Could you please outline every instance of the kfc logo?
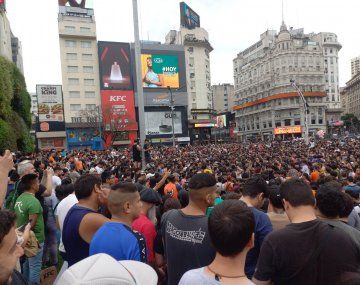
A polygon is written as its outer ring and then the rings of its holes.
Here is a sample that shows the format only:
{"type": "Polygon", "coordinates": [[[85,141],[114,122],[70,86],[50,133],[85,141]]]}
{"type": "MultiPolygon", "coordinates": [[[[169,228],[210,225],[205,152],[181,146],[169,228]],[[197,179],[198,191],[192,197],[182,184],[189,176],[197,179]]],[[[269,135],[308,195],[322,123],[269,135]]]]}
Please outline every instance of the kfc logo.
{"type": "Polygon", "coordinates": [[[126,102],[126,96],[110,96],[110,102],[120,102],[118,101],[126,102]]]}

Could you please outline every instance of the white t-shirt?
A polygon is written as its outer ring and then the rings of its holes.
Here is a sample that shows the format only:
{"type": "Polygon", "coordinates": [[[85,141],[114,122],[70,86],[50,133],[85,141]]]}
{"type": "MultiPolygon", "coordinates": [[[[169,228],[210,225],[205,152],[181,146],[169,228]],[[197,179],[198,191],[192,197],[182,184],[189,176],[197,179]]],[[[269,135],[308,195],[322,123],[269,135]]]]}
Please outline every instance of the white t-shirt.
{"type": "MultiPolygon", "coordinates": [[[[63,229],[63,227],[64,221],[68,212],[72,207],[74,205],[78,203],[78,199],[76,198],[75,194],[70,194],[70,195],[63,199],[58,205],[55,212],[55,217],[56,215],[59,225],[61,233],[63,229]]],[[[65,252],[65,250],[64,246],[62,242],[62,237],[60,240],[59,249],[61,252],[65,252]]]]}

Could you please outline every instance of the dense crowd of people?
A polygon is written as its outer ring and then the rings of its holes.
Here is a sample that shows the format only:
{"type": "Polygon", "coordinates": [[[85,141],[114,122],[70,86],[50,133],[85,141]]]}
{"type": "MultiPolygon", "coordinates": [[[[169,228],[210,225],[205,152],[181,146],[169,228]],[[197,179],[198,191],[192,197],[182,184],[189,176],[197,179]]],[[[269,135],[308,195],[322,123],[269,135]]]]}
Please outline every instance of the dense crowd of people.
{"type": "Polygon", "coordinates": [[[43,268],[54,266],[60,269],[54,284],[83,284],[94,281],[104,284],[167,284],[171,285],[238,284],[360,284],[360,141],[356,139],[340,140],[320,140],[308,146],[302,141],[240,144],[236,143],[176,147],[154,146],[148,141],[144,144],[146,165],[141,165],[141,145],[137,142],[129,149],[97,151],[85,150],[40,152],[26,155],[7,151],[0,158],[0,279],[0,284],[40,284],[40,275],[43,268]]]}

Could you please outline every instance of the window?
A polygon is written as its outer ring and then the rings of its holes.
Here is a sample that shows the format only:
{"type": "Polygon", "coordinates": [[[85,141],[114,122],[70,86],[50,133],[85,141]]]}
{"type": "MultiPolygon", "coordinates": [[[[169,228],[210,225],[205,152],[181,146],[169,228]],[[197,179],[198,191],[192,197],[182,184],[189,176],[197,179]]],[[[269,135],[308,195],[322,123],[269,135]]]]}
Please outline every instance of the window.
{"type": "Polygon", "coordinates": [[[77,73],[78,71],[78,66],[67,66],[67,72],[70,73],[77,73]]]}
{"type": "Polygon", "coordinates": [[[71,85],[79,85],[79,79],[77,78],[69,78],[68,80],[68,84],[71,85]]]}
{"type": "Polygon", "coordinates": [[[80,31],[83,32],[90,32],[91,29],[87,27],[80,27],[80,31]]]}
{"type": "Polygon", "coordinates": [[[91,41],[81,41],[81,47],[84,48],[91,48],[91,41]]]}
{"type": "Polygon", "coordinates": [[[80,92],[78,91],[69,91],[69,97],[72,98],[80,98],[80,92]]]}
{"type": "Polygon", "coordinates": [[[75,26],[65,26],[65,30],[70,31],[75,31],[75,26]]]}
{"type": "Polygon", "coordinates": [[[76,41],[74,40],[65,40],[65,46],[69,48],[75,48],[76,46],[76,41]]]}
{"type": "Polygon", "coordinates": [[[285,122],[285,126],[291,126],[291,120],[290,119],[286,119],[285,122]]]}
{"type": "Polygon", "coordinates": [[[95,110],[96,106],[96,104],[86,104],[86,110],[95,110]]]}
{"type": "Polygon", "coordinates": [[[95,92],[93,91],[85,91],[85,98],[95,98],[95,92]]]}
{"type": "Polygon", "coordinates": [[[84,79],[84,85],[91,86],[95,85],[94,84],[94,79],[84,79]]]}
{"type": "Polygon", "coordinates": [[[93,73],[93,66],[83,66],[83,72],[86,73],[93,73]]]}
{"type": "Polygon", "coordinates": [[[82,54],[82,59],[85,60],[92,60],[92,54],[82,54]]]}
{"type": "Polygon", "coordinates": [[[70,104],[70,111],[80,111],[81,109],[81,104],[70,104]]]}
{"type": "Polygon", "coordinates": [[[77,58],[77,54],[75,53],[66,53],[66,59],[69,60],[76,60],[77,58]]]}
{"type": "Polygon", "coordinates": [[[296,125],[300,125],[300,120],[295,120],[294,123],[296,125]]]}
{"type": "Polygon", "coordinates": [[[197,105],[196,103],[192,103],[192,109],[196,109],[197,105]]]}
{"type": "Polygon", "coordinates": [[[192,67],[194,66],[194,57],[190,57],[189,60],[189,66],[192,67]]]}

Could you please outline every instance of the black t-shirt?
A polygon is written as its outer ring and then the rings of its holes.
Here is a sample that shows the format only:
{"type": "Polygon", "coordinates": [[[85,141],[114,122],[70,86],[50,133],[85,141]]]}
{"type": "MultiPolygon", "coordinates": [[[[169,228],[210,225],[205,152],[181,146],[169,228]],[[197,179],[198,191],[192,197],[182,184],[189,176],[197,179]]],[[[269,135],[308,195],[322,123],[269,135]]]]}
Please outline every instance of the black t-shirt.
{"type": "Polygon", "coordinates": [[[307,222],[287,225],[285,228],[271,233],[266,237],[262,245],[256,271],[254,277],[260,281],[264,281],[273,280],[276,285],[288,284],[295,285],[323,285],[338,284],[338,280],[343,272],[352,272],[359,268],[360,260],[360,249],[352,239],[345,232],[338,228],[329,225],[319,220],[314,220],[307,222]],[[320,245],[321,251],[317,257],[312,259],[313,254],[320,245]]]}
{"type": "Polygon", "coordinates": [[[161,222],[161,230],[164,243],[165,256],[167,261],[168,269],[168,284],[178,284],[183,274],[187,271],[205,266],[211,263],[215,256],[215,251],[211,244],[208,229],[208,220],[207,216],[192,216],[186,215],[180,210],[170,210],[163,215],[161,222]]]}
{"type": "Polygon", "coordinates": [[[136,162],[137,161],[141,160],[141,153],[138,148],[138,144],[134,144],[132,148],[133,152],[133,158],[136,162]]]}

